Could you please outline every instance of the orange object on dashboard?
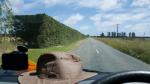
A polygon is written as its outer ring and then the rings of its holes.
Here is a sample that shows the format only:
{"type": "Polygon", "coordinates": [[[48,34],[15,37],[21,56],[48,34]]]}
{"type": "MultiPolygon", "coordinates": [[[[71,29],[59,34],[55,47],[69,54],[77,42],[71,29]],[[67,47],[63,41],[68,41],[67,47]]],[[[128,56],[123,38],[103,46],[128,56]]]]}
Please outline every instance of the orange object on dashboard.
{"type": "Polygon", "coordinates": [[[30,60],[28,60],[28,71],[31,71],[36,70],[36,63],[30,60]]]}

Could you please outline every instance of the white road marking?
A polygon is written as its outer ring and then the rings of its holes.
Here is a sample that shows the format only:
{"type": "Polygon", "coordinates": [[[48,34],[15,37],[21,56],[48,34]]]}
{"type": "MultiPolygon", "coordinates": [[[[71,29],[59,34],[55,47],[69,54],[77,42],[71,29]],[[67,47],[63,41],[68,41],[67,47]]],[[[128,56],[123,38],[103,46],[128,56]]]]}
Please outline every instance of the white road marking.
{"type": "Polygon", "coordinates": [[[96,49],[96,53],[99,54],[100,53],[98,49],[96,49]]]}

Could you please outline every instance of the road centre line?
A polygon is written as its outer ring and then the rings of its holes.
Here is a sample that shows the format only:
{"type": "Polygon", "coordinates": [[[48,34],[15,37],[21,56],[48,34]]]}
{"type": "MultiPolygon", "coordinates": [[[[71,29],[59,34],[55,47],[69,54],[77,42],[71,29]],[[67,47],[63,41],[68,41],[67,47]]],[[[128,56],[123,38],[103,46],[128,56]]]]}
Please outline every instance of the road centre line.
{"type": "Polygon", "coordinates": [[[96,53],[99,54],[100,53],[98,49],[96,49],[96,53]]]}

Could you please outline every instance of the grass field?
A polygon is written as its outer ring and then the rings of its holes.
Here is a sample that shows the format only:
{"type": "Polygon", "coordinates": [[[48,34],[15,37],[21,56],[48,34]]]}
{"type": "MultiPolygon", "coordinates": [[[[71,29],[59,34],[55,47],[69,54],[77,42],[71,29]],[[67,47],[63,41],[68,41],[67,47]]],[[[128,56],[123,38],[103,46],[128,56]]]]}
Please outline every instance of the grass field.
{"type": "Polygon", "coordinates": [[[130,55],[143,61],[150,64],[150,40],[135,39],[130,40],[122,39],[117,38],[119,39],[113,38],[99,38],[97,39],[117,49],[125,53],[130,55]]]}

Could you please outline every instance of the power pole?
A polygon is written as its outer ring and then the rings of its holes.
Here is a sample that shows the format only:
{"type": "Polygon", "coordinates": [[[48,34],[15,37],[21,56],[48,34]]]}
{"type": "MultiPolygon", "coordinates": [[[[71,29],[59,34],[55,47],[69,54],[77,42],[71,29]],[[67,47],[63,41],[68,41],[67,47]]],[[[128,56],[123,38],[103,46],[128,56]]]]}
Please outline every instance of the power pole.
{"type": "Polygon", "coordinates": [[[143,37],[145,37],[145,33],[144,31],[143,37]]]}
{"type": "Polygon", "coordinates": [[[117,24],[117,38],[119,33],[118,31],[119,31],[118,27],[119,29],[119,24],[117,24]]]}

